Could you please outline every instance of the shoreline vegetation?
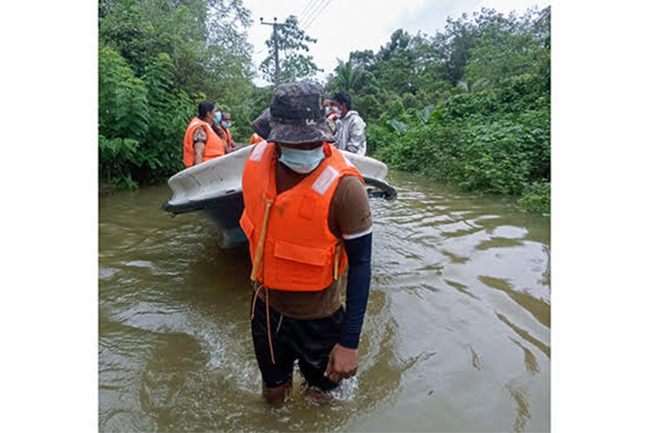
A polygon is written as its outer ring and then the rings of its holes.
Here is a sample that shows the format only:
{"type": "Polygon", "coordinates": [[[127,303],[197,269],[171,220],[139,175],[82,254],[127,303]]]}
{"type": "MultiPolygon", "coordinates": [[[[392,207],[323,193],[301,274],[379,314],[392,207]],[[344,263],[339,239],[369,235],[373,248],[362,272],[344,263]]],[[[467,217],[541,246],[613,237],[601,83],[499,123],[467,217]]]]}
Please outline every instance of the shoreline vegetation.
{"type": "MultiPolygon", "coordinates": [[[[351,52],[321,84],[328,95],[344,89],[352,95],[354,107],[366,122],[368,154],[395,169],[414,173],[473,192],[513,196],[524,211],[549,215],[550,206],[550,7],[540,10],[530,10],[519,16],[486,9],[454,19],[448,18],[446,27],[432,36],[420,32],[414,36],[399,28],[380,49],[351,52]]],[[[252,132],[249,124],[268,104],[274,86],[256,87],[253,83],[254,70],[245,30],[254,23],[242,0],[99,0],[99,178],[119,188],[136,188],[141,184],[158,184],[182,169],[182,138],[200,100],[214,99],[220,109],[232,112],[234,140],[246,144],[252,132]]],[[[290,26],[279,34],[282,81],[312,80],[320,70],[308,54],[310,46],[319,42],[301,31],[299,20],[289,17],[290,26]]],[[[262,72],[268,77],[274,72],[267,61],[262,72]]]]}

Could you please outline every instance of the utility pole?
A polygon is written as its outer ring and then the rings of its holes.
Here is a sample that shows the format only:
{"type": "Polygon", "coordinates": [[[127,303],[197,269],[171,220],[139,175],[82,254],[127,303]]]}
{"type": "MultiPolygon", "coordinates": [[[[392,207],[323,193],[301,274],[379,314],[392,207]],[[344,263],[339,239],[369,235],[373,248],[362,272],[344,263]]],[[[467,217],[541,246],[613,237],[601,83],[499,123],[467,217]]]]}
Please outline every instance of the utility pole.
{"type": "Polygon", "coordinates": [[[260,17],[260,21],[262,25],[273,25],[274,54],[275,62],[275,83],[276,87],[280,85],[280,72],[279,57],[278,40],[277,31],[277,27],[285,25],[286,24],[277,24],[277,17],[274,17],[274,23],[268,23],[264,22],[262,17],[260,17]]]}

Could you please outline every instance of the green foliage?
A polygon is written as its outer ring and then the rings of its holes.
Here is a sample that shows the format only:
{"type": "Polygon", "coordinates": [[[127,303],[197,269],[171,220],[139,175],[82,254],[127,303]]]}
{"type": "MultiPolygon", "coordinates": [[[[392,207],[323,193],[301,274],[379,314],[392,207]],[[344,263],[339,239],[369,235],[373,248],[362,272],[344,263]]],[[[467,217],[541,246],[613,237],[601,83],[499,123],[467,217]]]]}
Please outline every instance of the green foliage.
{"type": "Polygon", "coordinates": [[[155,40],[154,38],[155,28],[152,22],[148,20],[144,5],[134,0],[117,0],[111,5],[106,2],[100,2],[100,10],[110,11],[100,18],[99,33],[99,40],[113,49],[131,66],[135,69],[137,73],[143,71],[149,57],[154,49],[155,40]]]}
{"type": "Polygon", "coordinates": [[[142,164],[159,177],[164,177],[174,173],[182,168],[182,148],[179,144],[183,142],[184,132],[188,122],[196,113],[196,104],[184,90],[175,88],[173,76],[173,66],[170,56],[161,52],[147,69],[145,77],[149,93],[152,124],[156,127],[151,127],[149,137],[142,150],[142,164]]]}
{"type": "Polygon", "coordinates": [[[367,154],[375,156],[380,155],[380,150],[389,146],[398,139],[398,135],[394,133],[394,130],[386,128],[384,125],[378,125],[373,123],[369,123],[366,128],[367,154]]]}
{"type": "Polygon", "coordinates": [[[363,64],[353,61],[351,54],[351,60],[344,62],[338,58],[338,64],[334,71],[334,75],[328,84],[327,90],[343,91],[363,95],[376,93],[378,84],[372,73],[366,70],[363,64]]]}
{"type": "Polygon", "coordinates": [[[99,152],[100,170],[115,186],[125,188],[133,188],[137,187],[137,183],[131,178],[130,169],[132,164],[138,157],[138,148],[139,144],[136,140],[119,138],[113,139],[108,139],[100,134],[99,137],[99,152]]]}
{"type": "Polygon", "coordinates": [[[493,93],[482,92],[477,94],[462,94],[450,97],[443,103],[444,113],[451,119],[455,119],[476,116],[490,116],[495,113],[498,108],[497,96],[493,93]]]}
{"type": "Polygon", "coordinates": [[[454,20],[449,19],[444,31],[430,37],[420,34],[413,36],[402,30],[395,31],[388,42],[376,54],[369,50],[351,53],[346,65],[341,62],[327,83],[327,91],[349,90],[367,124],[366,130],[368,153],[396,168],[425,174],[436,180],[453,183],[468,190],[495,194],[524,195],[521,202],[527,209],[537,212],[548,209],[550,170],[550,8],[540,12],[530,11],[520,17],[500,14],[493,10],[486,10],[454,20]],[[358,77],[362,70],[367,76],[363,81],[358,77]]]}
{"type": "Polygon", "coordinates": [[[428,106],[426,107],[425,107],[421,110],[416,111],[416,114],[418,118],[422,124],[427,124],[429,123],[429,119],[434,111],[435,110],[435,106],[428,106]]]}
{"type": "Polygon", "coordinates": [[[373,118],[378,118],[382,113],[383,108],[378,100],[375,95],[365,95],[357,97],[354,102],[354,109],[356,109],[361,116],[361,117],[366,119],[373,118]]]}
{"type": "MultiPolygon", "coordinates": [[[[425,174],[436,180],[453,183],[471,191],[522,196],[519,204],[530,212],[549,212],[550,199],[550,7],[541,11],[531,10],[521,16],[504,15],[490,9],[448,20],[444,30],[432,36],[397,29],[377,52],[370,50],[350,52],[347,61],[341,60],[324,85],[328,96],[345,89],[352,95],[354,107],[366,121],[367,153],[396,168],[425,174]]],[[[269,105],[274,86],[252,87],[251,49],[244,34],[252,19],[242,0],[100,0],[98,5],[99,25],[99,172],[117,186],[131,188],[143,182],[161,181],[182,168],[182,144],[184,131],[200,100],[210,99],[233,116],[233,139],[240,144],[247,143],[251,133],[250,123],[269,105]]],[[[317,42],[300,28],[296,16],[290,16],[277,32],[281,61],[281,82],[312,80],[319,70],[308,53],[311,45],[317,42]]],[[[266,43],[270,54],[260,67],[266,79],[274,82],[273,35],[266,43]]]]}
{"type": "Polygon", "coordinates": [[[99,133],[111,137],[132,137],[136,139],[141,139],[145,137],[148,131],[148,108],[147,89],[142,80],[136,78],[124,59],[109,47],[100,49],[98,62],[99,70],[99,133]]]}
{"type": "Polygon", "coordinates": [[[518,199],[518,204],[527,212],[535,213],[550,214],[551,206],[551,187],[550,182],[535,182],[534,184],[528,185],[524,191],[522,198],[518,199]]]}
{"type": "MultiPolygon", "coordinates": [[[[107,177],[118,187],[133,187],[142,182],[158,182],[182,169],[182,145],[185,130],[191,118],[197,115],[197,105],[201,100],[210,99],[218,101],[220,107],[230,106],[234,116],[243,116],[249,112],[244,106],[252,88],[251,77],[250,45],[246,41],[242,28],[250,25],[250,12],[244,8],[241,0],[101,0],[99,4],[99,119],[100,175],[107,177]]],[[[234,118],[244,126],[248,120],[234,118]]],[[[242,137],[245,131],[238,132],[242,137]]]]}
{"type": "Polygon", "coordinates": [[[517,195],[523,192],[527,184],[550,175],[550,122],[548,110],[532,110],[521,113],[509,113],[507,105],[499,105],[496,94],[480,93],[475,95],[465,94],[454,96],[434,110],[429,109],[401,116],[407,121],[390,120],[386,122],[391,128],[368,128],[368,141],[374,144],[370,147],[376,156],[397,168],[426,173],[435,179],[454,183],[465,189],[490,193],[517,195]]]}
{"type": "Polygon", "coordinates": [[[407,131],[411,130],[410,129],[406,123],[398,121],[394,119],[391,119],[388,123],[399,135],[404,135],[407,131]]]}

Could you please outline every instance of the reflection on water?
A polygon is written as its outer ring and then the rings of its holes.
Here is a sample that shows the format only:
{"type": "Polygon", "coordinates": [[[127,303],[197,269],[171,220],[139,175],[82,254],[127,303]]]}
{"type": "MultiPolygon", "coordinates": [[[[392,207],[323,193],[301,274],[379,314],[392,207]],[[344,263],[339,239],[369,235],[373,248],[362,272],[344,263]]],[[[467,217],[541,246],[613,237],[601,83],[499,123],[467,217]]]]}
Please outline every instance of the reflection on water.
{"type": "Polygon", "coordinates": [[[373,276],[370,299],[360,346],[359,376],[344,382],[332,406],[317,406],[302,397],[298,372],[291,400],[281,409],[268,408],[260,399],[261,380],[254,358],[249,329],[250,269],[246,249],[219,251],[212,223],[200,215],[182,215],[172,218],[159,209],[169,192],[165,185],[132,192],[102,192],[100,197],[99,306],[99,428],[104,431],[550,431],[550,314],[549,219],[518,212],[509,199],[472,196],[398,172],[389,179],[400,195],[395,203],[372,200],[374,227],[373,276]]]}

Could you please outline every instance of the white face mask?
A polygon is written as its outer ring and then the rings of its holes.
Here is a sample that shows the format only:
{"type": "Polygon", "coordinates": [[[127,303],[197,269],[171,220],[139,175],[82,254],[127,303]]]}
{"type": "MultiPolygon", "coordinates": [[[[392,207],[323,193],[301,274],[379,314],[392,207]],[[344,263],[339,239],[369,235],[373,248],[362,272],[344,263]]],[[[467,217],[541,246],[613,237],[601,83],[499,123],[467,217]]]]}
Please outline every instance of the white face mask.
{"type": "Polygon", "coordinates": [[[304,174],[309,173],[315,169],[325,157],[323,150],[323,145],[311,150],[298,149],[281,146],[281,154],[279,160],[281,162],[297,173],[304,174]]]}

